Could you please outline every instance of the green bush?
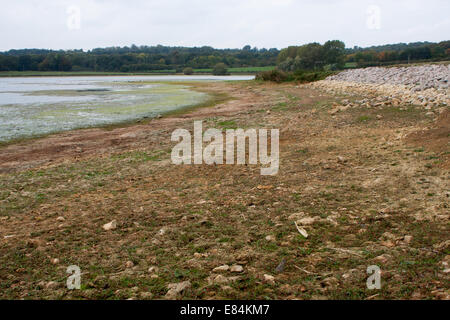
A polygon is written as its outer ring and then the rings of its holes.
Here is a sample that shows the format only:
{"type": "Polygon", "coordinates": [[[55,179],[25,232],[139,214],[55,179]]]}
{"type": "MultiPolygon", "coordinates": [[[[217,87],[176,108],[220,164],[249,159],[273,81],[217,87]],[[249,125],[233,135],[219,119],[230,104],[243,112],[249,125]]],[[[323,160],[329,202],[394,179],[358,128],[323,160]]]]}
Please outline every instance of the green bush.
{"type": "Polygon", "coordinates": [[[329,71],[295,71],[292,77],[292,81],[296,81],[298,82],[305,83],[317,81],[322,80],[333,74],[333,72],[329,71]]]}
{"type": "Polygon", "coordinates": [[[279,83],[282,82],[293,81],[297,82],[304,83],[312,82],[322,80],[334,73],[333,72],[327,71],[307,71],[285,72],[277,69],[270,71],[262,72],[257,74],[255,79],[265,81],[271,81],[279,83]]]}
{"type": "Polygon", "coordinates": [[[192,75],[194,72],[193,68],[189,67],[185,68],[183,71],[184,75],[192,75]]]}
{"type": "Polygon", "coordinates": [[[227,66],[223,63],[219,63],[215,65],[212,72],[214,76],[215,75],[226,75],[228,74],[228,70],[227,66]]]}
{"type": "Polygon", "coordinates": [[[276,69],[274,70],[261,72],[257,74],[255,78],[256,80],[269,81],[277,82],[278,83],[283,82],[288,80],[289,76],[286,72],[276,69]]]}

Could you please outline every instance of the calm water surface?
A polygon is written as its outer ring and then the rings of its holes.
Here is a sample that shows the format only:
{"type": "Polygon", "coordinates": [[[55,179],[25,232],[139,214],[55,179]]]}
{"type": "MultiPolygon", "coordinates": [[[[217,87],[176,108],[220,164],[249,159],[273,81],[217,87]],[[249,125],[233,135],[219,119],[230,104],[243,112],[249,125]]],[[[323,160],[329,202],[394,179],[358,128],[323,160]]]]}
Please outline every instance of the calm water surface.
{"type": "Polygon", "coordinates": [[[80,128],[116,123],[139,119],[145,117],[153,117],[160,114],[189,106],[203,101],[207,98],[206,94],[192,91],[182,81],[212,81],[235,80],[251,80],[254,76],[225,76],[221,77],[204,75],[206,76],[104,76],[82,77],[38,77],[16,78],[0,78],[0,141],[6,141],[14,139],[80,128]],[[161,83],[167,81],[176,82],[176,85],[161,83]]]}

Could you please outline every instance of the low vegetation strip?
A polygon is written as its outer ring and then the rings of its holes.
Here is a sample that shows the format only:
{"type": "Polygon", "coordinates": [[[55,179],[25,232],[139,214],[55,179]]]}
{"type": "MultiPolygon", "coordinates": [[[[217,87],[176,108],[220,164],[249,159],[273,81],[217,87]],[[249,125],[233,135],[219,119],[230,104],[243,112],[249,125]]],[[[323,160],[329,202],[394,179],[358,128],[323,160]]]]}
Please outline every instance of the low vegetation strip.
{"type": "Polygon", "coordinates": [[[281,82],[292,82],[305,83],[317,81],[322,80],[333,74],[333,72],[327,71],[307,71],[285,72],[275,69],[269,71],[261,72],[256,75],[256,80],[269,81],[280,83],[281,82]]]}

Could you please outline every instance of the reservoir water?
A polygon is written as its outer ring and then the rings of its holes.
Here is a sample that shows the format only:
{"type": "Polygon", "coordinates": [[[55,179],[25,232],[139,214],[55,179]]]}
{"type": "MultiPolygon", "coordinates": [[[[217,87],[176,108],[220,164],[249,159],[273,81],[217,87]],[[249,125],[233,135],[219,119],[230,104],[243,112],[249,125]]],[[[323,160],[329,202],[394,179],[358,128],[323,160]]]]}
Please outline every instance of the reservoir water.
{"type": "Polygon", "coordinates": [[[4,142],[9,140],[69,130],[136,120],[145,117],[151,117],[199,103],[208,98],[206,94],[191,90],[183,81],[198,81],[251,80],[254,76],[96,76],[91,77],[38,77],[16,78],[0,78],[0,142],[4,142]]]}

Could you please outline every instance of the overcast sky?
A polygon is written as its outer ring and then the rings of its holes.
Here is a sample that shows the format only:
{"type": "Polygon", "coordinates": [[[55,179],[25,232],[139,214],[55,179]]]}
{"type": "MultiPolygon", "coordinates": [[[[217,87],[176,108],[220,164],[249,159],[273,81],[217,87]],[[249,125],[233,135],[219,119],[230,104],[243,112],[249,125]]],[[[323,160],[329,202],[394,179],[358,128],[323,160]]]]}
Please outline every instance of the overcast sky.
{"type": "Polygon", "coordinates": [[[330,39],[339,39],[344,41],[348,47],[376,45],[403,42],[450,40],[450,0],[444,0],[308,0],[139,0],[26,0],[8,1],[2,0],[0,12],[0,51],[23,48],[86,49],[111,46],[140,45],[200,46],[207,45],[219,48],[240,48],[247,44],[261,48],[284,47],[312,42],[323,42],[330,39]]]}

